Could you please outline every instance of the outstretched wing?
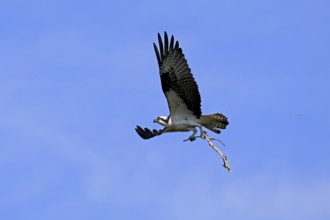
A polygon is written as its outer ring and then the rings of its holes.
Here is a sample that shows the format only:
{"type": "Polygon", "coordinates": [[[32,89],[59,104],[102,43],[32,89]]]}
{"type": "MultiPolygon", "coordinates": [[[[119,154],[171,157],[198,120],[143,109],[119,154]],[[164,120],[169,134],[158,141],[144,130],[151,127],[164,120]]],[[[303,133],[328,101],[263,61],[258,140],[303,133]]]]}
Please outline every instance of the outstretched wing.
{"type": "Polygon", "coordinates": [[[179,47],[179,43],[177,40],[174,45],[174,38],[172,34],[169,44],[167,33],[165,31],[164,36],[164,45],[161,36],[158,32],[159,50],[154,42],[154,49],[157,57],[161,79],[162,89],[167,99],[170,111],[171,117],[177,117],[182,115],[186,115],[192,112],[198,119],[201,115],[201,99],[197,84],[191,72],[181,48],[179,47]]]}
{"type": "Polygon", "coordinates": [[[162,134],[162,133],[164,129],[158,130],[154,129],[151,131],[150,129],[146,128],[144,128],[144,129],[139,126],[138,125],[135,129],[137,133],[138,133],[141,138],[145,139],[149,139],[151,138],[159,135],[162,134]]]}

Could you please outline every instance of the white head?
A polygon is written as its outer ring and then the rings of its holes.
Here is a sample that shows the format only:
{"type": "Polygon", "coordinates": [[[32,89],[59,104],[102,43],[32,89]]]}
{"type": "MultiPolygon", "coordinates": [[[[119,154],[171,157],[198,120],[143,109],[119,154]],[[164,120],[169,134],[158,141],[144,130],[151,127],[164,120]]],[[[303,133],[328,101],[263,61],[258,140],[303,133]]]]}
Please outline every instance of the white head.
{"type": "Polygon", "coordinates": [[[167,126],[169,122],[169,117],[167,116],[158,116],[157,118],[152,121],[155,123],[157,123],[164,126],[167,126]]]}

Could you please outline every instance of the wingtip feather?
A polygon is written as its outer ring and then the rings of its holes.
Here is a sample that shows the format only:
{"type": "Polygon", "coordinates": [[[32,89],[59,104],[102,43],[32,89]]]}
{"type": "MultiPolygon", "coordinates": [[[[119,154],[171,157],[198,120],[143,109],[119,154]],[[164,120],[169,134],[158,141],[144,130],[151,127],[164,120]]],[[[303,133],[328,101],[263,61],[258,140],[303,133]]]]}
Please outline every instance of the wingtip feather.
{"type": "Polygon", "coordinates": [[[154,129],[151,131],[150,129],[146,128],[143,129],[143,128],[137,125],[135,129],[139,136],[144,139],[149,139],[158,135],[160,135],[162,130],[158,130],[154,129]]]}

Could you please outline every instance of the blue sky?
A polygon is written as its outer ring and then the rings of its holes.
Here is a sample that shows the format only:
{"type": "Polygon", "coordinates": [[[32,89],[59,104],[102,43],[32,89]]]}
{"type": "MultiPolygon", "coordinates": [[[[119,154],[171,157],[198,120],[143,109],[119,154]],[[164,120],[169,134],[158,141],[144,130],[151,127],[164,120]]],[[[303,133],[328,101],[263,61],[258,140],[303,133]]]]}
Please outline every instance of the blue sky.
{"type": "Polygon", "coordinates": [[[0,5],[0,212],[1,219],[191,219],[277,219],[310,219],[321,220],[330,218],[330,159],[330,94],[330,3],[324,0],[304,1],[283,0],[271,1],[106,1],[35,1],[1,0],[0,5]],[[161,90],[157,64],[152,45],[157,39],[157,33],[165,30],[179,40],[199,87],[202,98],[202,109],[205,114],[219,112],[227,115],[230,125],[219,135],[211,134],[225,142],[226,147],[217,144],[227,156],[234,173],[229,174],[222,166],[221,158],[202,140],[191,143],[181,141],[188,137],[189,133],[167,134],[145,142],[133,131],[136,125],[159,129],[152,121],[156,116],[168,114],[167,104],[161,90]]]}

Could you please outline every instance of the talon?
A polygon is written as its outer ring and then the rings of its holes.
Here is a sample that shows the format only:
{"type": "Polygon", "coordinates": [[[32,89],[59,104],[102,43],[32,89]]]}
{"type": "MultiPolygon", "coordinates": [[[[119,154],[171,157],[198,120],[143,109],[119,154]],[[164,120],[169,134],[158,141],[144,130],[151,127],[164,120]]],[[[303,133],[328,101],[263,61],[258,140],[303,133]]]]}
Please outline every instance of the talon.
{"type": "Polygon", "coordinates": [[[187,139],[183,140],[184,142],[189,140],[189,141],[193,142],[192,141],[196,140],[196,137],[195,136],[191,136],[187,139]]]}
{"type": "Polygon", "coordinates": [[[190,136],[189,139],[191,142],[197,139],[196,138],[195,136],[194,136],[190,136]]]}
{"type": "Polygon", "coordinates": [[[201,134],[201,138],[204,139],[206,138],[206,131],[203,131],[201,134]]]}

